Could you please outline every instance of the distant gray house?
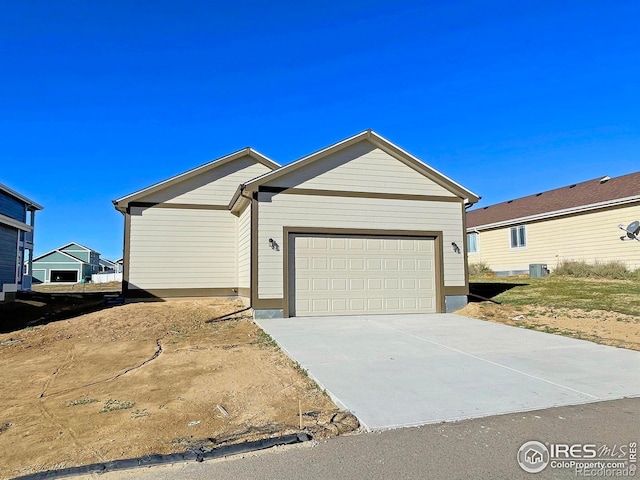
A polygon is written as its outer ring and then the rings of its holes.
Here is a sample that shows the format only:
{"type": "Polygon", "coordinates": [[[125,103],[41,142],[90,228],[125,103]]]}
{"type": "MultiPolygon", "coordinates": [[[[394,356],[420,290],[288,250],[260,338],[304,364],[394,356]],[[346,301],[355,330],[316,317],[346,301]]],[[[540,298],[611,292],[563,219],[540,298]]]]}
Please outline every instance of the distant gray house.
{"type": "Polygon", "coordinates": [[[118,268],[120,267],[116,264],[117,263],[112,261],[105,258],[99,258],[100,273],[117,273],[119,272],[118,268]]]}
{"type": "Polygon", "coordinates": [[[34,281],[41,283],[76,283],[86,279],[90,279],[92,274],[100,273],[100,254],[94,250],[75,242],[72,242],[59,248],[46,253],[33,259],[32,274],[34,281]]]}
{"type": "Polygon", "coordinates": [[[6,186],[0,183],[0,301],[11,300],[15,298],[15,292],[25,289],[29,289],[31,285],[31,278],[23,270],[23,262],[29,265],[32,259],[33,243],[33,232],[35,217],[35,211],[44,209],[43,207],[6,186]]]}

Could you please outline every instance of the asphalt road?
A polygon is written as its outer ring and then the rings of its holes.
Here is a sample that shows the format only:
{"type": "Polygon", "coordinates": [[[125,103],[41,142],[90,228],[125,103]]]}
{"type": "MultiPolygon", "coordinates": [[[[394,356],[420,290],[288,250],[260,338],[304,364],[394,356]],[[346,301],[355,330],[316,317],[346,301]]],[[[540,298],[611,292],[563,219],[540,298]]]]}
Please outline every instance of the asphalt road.
{"type": "Polygon", "coordinates": [[[326,479],[492,479],[521,479],[578,478],[574,470],[546,468],[543,472],[533,474],[522,471],[516,460],[518,450],[524,442],[534,440],[550,444],[571,443],[584,443],[606,444],[609,448],[640,441],[640,398],[634,398],[556,408],[447,423],[344,436],[318,442],[310,442],[292,447],[284,447],[228,459],[201,463],[189,463],[107,473],[84,478],[98,478],[105,480],[151,479],[155,480],[210,479],[278,479],[301,478],[326,479]]]}

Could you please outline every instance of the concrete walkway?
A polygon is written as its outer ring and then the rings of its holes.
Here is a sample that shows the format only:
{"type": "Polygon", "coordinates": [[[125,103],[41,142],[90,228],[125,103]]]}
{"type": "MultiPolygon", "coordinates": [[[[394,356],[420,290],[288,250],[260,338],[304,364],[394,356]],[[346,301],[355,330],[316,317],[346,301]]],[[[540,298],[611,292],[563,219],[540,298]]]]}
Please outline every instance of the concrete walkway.
{"type": "Polygon", "coordinates": [[[364,427],[374,430],[418,425],[622,398],[640,396],[640,352],[599,345],[589,342],[447,314],[406,315],[263,319],[257,322],[283,349],[288,355],[301,364],[338,405],[356,415],[364,427]]]}

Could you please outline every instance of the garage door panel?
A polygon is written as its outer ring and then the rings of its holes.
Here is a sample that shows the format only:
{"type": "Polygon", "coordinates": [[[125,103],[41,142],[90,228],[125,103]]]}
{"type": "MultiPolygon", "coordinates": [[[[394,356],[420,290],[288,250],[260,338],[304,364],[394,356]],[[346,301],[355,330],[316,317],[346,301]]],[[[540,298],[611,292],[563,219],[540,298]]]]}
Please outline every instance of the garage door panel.
{"type": "Polygon", "coordinates": [[[410,313],[435,312],[435,299],[434,240],[429,238],[384,237],[380,238],[295,235],[290,241],[291,249],[290,266],[293,275],[292,310],[295,316],[380,313],[410,313]]]}
{"type": "Polygon", "coordinates": [[[331,266],[331,270],[346,270],[347,268],[347,259],[345,258],[331,258],[330,264],[331,266]]]}

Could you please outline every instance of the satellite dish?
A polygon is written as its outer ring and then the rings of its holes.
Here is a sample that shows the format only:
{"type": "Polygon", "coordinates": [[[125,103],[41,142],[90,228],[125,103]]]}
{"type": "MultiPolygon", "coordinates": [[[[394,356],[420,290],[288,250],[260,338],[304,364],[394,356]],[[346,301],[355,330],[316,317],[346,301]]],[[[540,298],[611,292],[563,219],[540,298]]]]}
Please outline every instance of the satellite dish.
{"type": "Polygon", "coordinates": [[[625,228],[623,224],[619,224],[619,228],[625,231],[627,238],[621,237],[622,240],[630,239],[640,241],[640,236],[639,238],[640,230],[640,221],[633,221],[625,228]]]}
{"type": "Polygon", "coordinates": [[[634,221],[628,225],[626,229],[630,238],[631,236],[636,237],[640,232],[640,221],[634,221]]]}

